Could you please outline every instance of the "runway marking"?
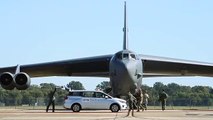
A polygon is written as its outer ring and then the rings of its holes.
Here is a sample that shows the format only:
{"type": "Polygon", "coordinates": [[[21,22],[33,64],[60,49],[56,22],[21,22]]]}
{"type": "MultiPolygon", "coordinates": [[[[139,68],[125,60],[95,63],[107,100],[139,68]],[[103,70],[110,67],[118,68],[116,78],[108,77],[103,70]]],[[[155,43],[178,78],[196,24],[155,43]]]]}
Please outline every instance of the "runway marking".
{"type": "Polygon", "coordinates": [[[132,117],[115,117],[117,118],[113,117],[103,117],[95,116],[87,117],[89,116],[83,117],[84,116],[78,117],[80,116],[76,117],[71,117],[73,116],[68,117],[64,117],[60,116],[56,117],[48,117],[50,116],[42,117],[31,117],[21,116],[18,116],[14,117],[9,117],[1,118],[1,120],[51,120],[49,119],[54,120],[80,120],[78,119],[83,120],[114,120],[123,119],[121,118],[126,119],[138,119],[140,118],[132,117]]]}
{"type": "Polygon", "coordinates": [[[10,110],[6,111],[2,110],[0,112],[0,120],[142,120],[140,119],[147,120],[213,120],[213,111],[197,111],[191,110],[193,111],[187,110],[171,110],[165,111],[155,110],[151,110],[143,112],[135,112],[135,117],[124,117],[127,115],[127,111],[117,112],[119,113],[114,113],[107,111],[84,111],[77,113],[62,111],[57,111],[54,113],[51,112],[47,113],[45,111],[41,110],[10,110]]]}
{"type": "Polygon", "coordinates": [[[203,116],[213,116],[213,114],[206,114],[203,116]]]}
{"type": "Polygon", "coordinates": [[[201,114],[187,114],[185,115],[192,116],[196,116],[201,114]]]}

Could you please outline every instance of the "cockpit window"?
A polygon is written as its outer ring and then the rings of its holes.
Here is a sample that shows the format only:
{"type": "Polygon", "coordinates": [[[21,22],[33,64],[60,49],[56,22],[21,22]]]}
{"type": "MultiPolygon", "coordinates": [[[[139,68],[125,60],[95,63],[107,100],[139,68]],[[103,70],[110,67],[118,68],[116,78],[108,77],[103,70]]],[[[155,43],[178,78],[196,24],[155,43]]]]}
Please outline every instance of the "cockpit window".
{"type": "Polygon", "coordinates": [[[123,53],[123,59],[128,59],[129,58],[129,54],[127,53],[123,53]]]}
{"type": "Polygon", "coordinates": [[[136,58],[135,54],[130,54],[131,58],[136,59],[136,58]]]}
{"type": "Polygon", "coordinates": [[[136,60],[137,58],[136,59],[137,56],[133,53],[124,52],[120,52],[116,54],[116,59],[118,60],[127,59],[131,59],[136,60]]]}
{"type": "Polygon", "coordinates": [[[122,55],[123,54],[119,53],[116,55],[117,59],[122,59],[122,55]]]}

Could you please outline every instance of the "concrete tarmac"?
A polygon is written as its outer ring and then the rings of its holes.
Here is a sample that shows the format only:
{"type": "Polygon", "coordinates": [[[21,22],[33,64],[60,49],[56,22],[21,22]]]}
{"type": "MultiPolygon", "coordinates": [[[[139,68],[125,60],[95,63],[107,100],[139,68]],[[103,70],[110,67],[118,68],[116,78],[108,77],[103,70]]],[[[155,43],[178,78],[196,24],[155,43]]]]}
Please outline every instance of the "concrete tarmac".
{"type": "Polygon", "coordinates": [[[127,110],[124,110],[117,113],[113,113],[109,110],[82,110],[81,112],[77,113],[72,112],[69,110],[56,110],[55,113],[50,112],[46,114],[45,110],[32,110],[12,109],[0,109],[0,120],[142,120],[140,119],[147,120],[213,120],[213,111],[209,111],[189,110],[168,110],[164,111],[158,110],[149,110],[142,112],[135,112],[135,117],[130,116],[126,117],[127,113],[127,110]]]}

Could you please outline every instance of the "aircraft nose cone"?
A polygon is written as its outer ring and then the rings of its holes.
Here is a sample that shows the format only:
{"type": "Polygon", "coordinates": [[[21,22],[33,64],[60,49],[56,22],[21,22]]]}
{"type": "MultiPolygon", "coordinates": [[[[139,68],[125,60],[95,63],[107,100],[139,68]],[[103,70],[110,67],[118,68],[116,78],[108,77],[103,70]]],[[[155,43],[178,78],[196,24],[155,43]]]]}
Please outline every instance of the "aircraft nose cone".
{"type": "Polygon", "coordinates": [[[133,62],[127,61],[123,61],[123,65],[126,75],[127,73],[130,77],[134,76],[135,72],[135,64],[133,62]]]}

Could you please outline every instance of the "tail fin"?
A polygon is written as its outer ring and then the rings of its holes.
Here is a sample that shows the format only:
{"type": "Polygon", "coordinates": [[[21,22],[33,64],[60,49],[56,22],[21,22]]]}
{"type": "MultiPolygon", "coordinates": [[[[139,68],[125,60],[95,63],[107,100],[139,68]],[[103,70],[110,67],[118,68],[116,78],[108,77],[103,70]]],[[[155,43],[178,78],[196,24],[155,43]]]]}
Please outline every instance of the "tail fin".
{"type": "Polygon", "coordinates": [[[128,48],[128,33],[127,35],[128,30],[127,25],[126,12],[126,0],[124,3],[124,26],[123,30],[124,34],[123,39],[123,50],[129,49],[128,48]]]}

